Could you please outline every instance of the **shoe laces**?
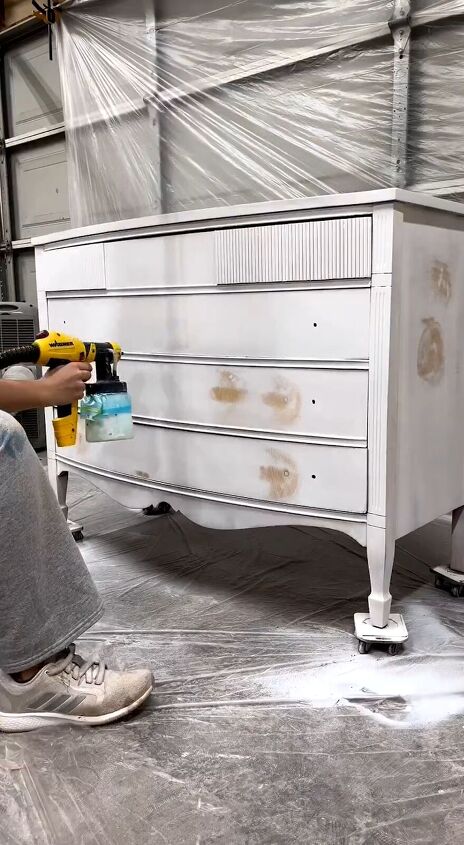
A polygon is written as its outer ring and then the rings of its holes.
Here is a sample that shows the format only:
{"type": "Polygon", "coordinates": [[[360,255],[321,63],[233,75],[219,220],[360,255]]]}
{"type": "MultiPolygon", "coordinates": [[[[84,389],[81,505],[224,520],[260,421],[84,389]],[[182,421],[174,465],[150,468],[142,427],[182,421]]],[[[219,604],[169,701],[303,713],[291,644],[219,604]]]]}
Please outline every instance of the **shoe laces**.
{"type": "Polygon", "coordinates": [[[51,677],[56,676],[64,672],[69,675],[80,684],[84,681],[89,684],[101,685],[105,677],[107,667],[105,663],[96,658],[85,660],[75,653],[75,645],[72,644],[63,658],[56,660],[56,662],[47,667],[47,672],[51,677]]]}

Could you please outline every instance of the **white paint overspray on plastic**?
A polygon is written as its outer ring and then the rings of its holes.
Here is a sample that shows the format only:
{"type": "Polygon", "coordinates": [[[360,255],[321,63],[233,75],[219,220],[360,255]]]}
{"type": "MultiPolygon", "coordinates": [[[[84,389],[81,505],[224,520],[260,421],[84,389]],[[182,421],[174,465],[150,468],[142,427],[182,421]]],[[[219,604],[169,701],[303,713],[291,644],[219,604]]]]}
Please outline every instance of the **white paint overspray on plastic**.
{"type": "MultiPolygon", "coordinates": [[[[282,698],[303,699],[315,707],[353,706],[367,716],[386,726],[401,729],[409,729],[432,726],[449,718],[464,713],[464,652],[457,647],[456,640],[450,631],[440,620],[429,605],[418,601],[409,607],[408,625],[414,633],[411,643],[402,656],[390,657],[377,650],[364,657],[354,652],[354,647],[340,659],[329,657],[323,664],[302,672],[285,672],[264,682],[267,690],[282,698]]],[[[419,599],[420,589],[415,596],[419,599]]]]}

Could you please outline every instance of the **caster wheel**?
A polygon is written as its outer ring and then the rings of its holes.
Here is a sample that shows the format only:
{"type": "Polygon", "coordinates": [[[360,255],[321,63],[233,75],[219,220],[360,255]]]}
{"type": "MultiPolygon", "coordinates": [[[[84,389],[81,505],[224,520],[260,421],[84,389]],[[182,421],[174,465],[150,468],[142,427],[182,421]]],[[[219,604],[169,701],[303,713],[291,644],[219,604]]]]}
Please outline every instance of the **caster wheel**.
{"type": "Polygon", "coordinates": [[[439,589],[442,589],[444,585],[444,583],[443,579],[440,575],[436,575],[435,578],[435,587],[439,589]]]}
{"type": "Polygon", "coordinates": [[[361,654],[367,654],[369,653],[371,649],[371,645],[368,643],[363,641],[359,641],[358,644],[358,652],[361,654]]]}
{"type": "Polygon", "coordinates": [[[84,537],[84,535],[82,531],[77,531],[73,533],[73,535],[75,542],[79,542],[83,541],[84,537]]]}
{"type": "Polygon", "coordinates": [[[166,514],[171,513],[172,509],[169,503],[163,501],[158,504],[158,512],[161,514],[166,514]]]}
{"type": "Polygon", "coordinates": [[[401,650],[401,644],[396,643],[392,643],[388,648],[388,654],[392,656],[395,656],[399,654],[401,650]]]}
{"type": "Polygon", "coordinates": [[[451,587],[451,595],[456,598],[459,598],[461,595],[461,587],[457,585],[451,587]]]}

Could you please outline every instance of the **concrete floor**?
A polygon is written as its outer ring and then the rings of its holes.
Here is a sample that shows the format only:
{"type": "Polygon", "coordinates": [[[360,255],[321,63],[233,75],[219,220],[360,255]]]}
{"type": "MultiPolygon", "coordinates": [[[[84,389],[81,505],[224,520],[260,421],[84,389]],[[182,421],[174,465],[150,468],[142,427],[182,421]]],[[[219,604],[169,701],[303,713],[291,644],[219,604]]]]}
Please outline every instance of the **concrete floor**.
{"type": "Polygon", "coordinates": [[[158,519],[128,513],[75,479],[71,488],[72,517],[84,521],[86,538],[81,549],[106,601],[106,616],[80,643],[84,654],[96,650],[120,667],[149,663],[159,679],[156,694],[142,713],[118,725],[96,730],[71,728],[0,737],[0,845],[273,845],[454,845],[464,840],[464,603],[434,589],[424,563],[399,549],[393,584],[395,608],[405,613],[411,637],[403,656],[358,655],[352,632],[352,613],[365,608],[369,581],[363,551],[347,539],[317,530],[279,529],[219,533],[194,526],[179,514],[158,519]]]}

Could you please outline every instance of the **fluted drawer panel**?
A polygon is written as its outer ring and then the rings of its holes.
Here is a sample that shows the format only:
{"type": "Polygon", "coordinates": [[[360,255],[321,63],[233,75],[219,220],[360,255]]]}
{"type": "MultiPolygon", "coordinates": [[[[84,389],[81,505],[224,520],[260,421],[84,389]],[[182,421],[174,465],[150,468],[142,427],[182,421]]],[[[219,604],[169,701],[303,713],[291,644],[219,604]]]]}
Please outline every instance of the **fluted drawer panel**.
{"type": "Polygon", "coordinates": [[[371,218],[367,216],[354,217],[242,228],[217,230],[215,234],[215,242],[218,284],[238,284],[295,281],[313,281],[368,278],[371,274],[371,218]]]}

